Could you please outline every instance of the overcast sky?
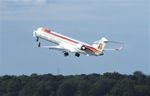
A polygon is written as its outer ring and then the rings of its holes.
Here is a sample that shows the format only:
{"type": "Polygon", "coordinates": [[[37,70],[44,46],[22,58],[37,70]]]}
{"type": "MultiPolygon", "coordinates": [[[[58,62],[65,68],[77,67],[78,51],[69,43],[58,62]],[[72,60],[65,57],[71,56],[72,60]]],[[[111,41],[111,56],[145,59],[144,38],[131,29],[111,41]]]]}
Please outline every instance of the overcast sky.
{"type": "MultiPolygon", "coordinates": [[[[148,6],[149,4],[148,0],[0,0],[0,75],[10,74],[11,75],[19,75],[24,74],[29,75],[33,73],[44,74],[50,73],[57,74],[57,69],[59,69],[60,73],[65,75],[78,74],[102,73],[107,72],[117,72],[125,74],[131,74],[135,71],[141,71],[146,74],[150,74],[149,49],[150,45],[149,39],[150,33],[149,35],[148,16],[149,10],[148,6]],[[82,55],[78,58],[72,54],[68,57],[64,57],[62,52],[58,51],[37,48],[37,44],[34,39],[32,35],[33,31],[39,27],[47,27],[55,31],[82,41],[91,44],[99,39],[104,36],[109,40],[121,41],[125,43],[125,49],[119,52],[105,52],[104,56],[94,57],[89,57],[82,55]]],[[[48,42],[42,41],[43,44],[54,45],[48,42]]]]}

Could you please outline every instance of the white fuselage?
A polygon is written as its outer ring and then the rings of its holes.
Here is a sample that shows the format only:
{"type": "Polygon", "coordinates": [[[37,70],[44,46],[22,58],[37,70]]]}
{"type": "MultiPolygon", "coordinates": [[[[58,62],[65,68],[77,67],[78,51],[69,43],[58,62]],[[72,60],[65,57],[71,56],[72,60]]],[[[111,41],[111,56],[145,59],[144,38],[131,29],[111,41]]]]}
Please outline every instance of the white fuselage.
{"type": "Polygon", "coordinates": [[[34,36],[41,38],[56,44],[62,47],[67,50],[67,51],[77,53],[75,52],[84,54],[89,55],[94,55],[96,56],[101,55],[101,51],[95,48],[90,45],[77,40],[71,38],[60,34],[45,28],[37,28],[39,29],[33,32],[34,36]],[[81,50],[81,48],[84,44],[85,45],[89,48],[91,49],[89,51],[81,50]]]}

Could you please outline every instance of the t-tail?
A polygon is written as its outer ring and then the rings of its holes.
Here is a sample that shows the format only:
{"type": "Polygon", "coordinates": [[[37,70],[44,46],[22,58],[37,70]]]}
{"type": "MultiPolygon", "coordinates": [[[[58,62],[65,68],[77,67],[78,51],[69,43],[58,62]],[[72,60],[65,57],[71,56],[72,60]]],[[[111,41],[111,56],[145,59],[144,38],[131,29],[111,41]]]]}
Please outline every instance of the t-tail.
{"type": "Polygon", "coordinates": [[[93,47],[102,51],[103,51],[106,45],[106,43],[108,40],[104,37],[102,37],[99,41],[95,41],[93,45],[92,44],[93,47]]]}

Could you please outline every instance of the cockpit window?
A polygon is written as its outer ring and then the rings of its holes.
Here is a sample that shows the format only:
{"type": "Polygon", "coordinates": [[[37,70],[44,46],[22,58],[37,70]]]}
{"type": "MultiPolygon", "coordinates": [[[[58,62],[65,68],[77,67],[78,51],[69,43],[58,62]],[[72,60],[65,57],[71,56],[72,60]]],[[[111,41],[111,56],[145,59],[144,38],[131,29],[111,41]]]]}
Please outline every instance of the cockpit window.
{"type": "Polygon", "coordinates": [[[50,33],[51,31],[51,30],[47,28],[43,28],[42,31],[50,33]]]}

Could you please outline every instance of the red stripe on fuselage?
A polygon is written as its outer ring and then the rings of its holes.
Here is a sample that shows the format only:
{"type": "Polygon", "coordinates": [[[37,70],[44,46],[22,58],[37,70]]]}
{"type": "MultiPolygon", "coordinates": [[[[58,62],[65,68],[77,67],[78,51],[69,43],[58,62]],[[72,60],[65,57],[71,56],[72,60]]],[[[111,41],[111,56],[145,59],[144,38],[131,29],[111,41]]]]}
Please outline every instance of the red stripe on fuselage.
{"type": "Polygon", "coordinates": [[[90,46],[85,46],[86,48],[94,52],[100,51],[98,50],[97,49],[90,46]]]}
{"type": "MultiPolygon", "coordinates": [[[[79,42],[72,40],[66,37],[64,37],[60,35],[54,33],[50,31],[43,31],[49,34],[60,38],[71,42],[77,44],[79,44],[79,42]]],[[[86,45],[85,47],[93,52],[97,52],[100,51],[95,48],[90,46],[88,46],[86,45]]]]}
{"type": "Polygon", "coordinates": [[[72,40],[66,37],[64,37],[60,35],[53,33],[50,31],[51,32],[47,31],[43,31],[45,32],[52,35],[60,38],[71,42],[76,44],[80,43],[79,42],[72,40]]]}

